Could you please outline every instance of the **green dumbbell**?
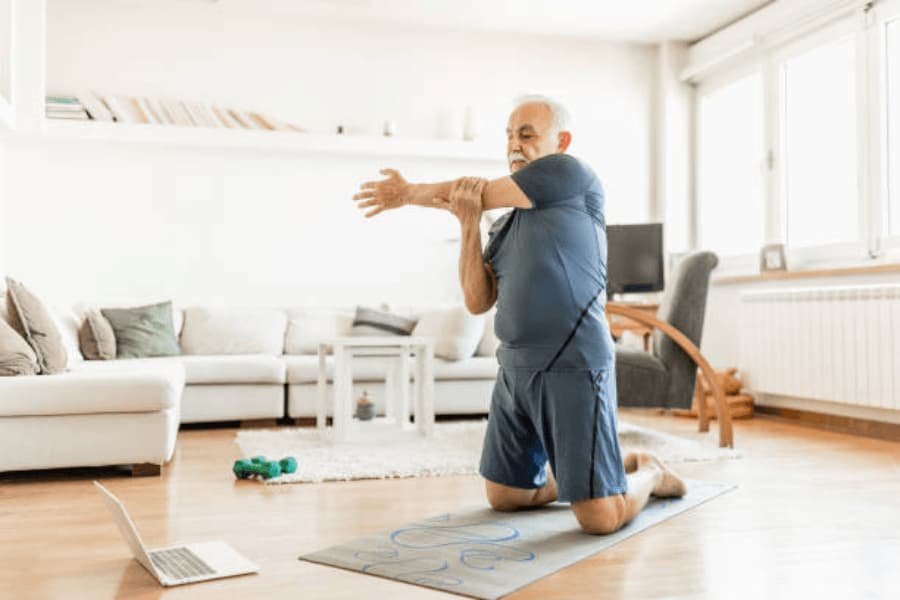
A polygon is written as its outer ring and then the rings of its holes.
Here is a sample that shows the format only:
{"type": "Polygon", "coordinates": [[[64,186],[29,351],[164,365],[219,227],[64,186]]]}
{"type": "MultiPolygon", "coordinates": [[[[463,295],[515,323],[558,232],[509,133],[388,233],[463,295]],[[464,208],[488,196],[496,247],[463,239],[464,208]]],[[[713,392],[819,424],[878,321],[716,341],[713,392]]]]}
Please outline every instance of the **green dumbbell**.
{"type": "Polygon", "coordinates": [[[240,479],[245,479],[255,475],[260,476],[264,479],[268,479],[278,477],[282,472],[280,464],[275,462],[254,462],[251,460],[242,459],[234,462],[233,473],[240,479]]]}
{"type": "MultiPolygon", "coordinates": [[[[296,472],[297,467],[297,460],[293,457],[286,457],[278,461],[277,461],[282,473],[288,474],[296,472]]],[[[250,459],[254,464],[268,464],[276,461],[270,461],[264,456],[257,456],[250,459]]]]}

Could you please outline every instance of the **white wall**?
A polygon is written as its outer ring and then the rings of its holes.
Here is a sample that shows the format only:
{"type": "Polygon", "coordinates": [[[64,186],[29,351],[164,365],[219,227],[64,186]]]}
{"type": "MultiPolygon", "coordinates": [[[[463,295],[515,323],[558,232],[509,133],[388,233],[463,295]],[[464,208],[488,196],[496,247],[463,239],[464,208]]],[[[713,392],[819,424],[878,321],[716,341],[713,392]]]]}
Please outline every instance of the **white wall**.
{"type": "Polygon", "coordinates": [[[396,166],[411,179],[446,179],[466,174],[489,176],[504,175],[505,122],[511,97],[534,90],[560,97],[575,114],[574,153],[590,162],[606,186],[610,222],[647,220],[649,207],[652,86],[655,50],[649,46],[568,40],[562,38],[419,30],[326,21],[311,22],[287,13],[232,11],[222,4],[83,0],[76,3],[48,0],[47,90],[55,94],[90,88],[106,93],[180,97],[263,111],[325,134],[341,122],[350,132],[378,134],[384,118],[396,121],[398,136],[420,138],[459,136],[464,106],[476,108],[482,138],[497,144],[497,164],[427,160],[390,161],[340,156],[257,155],[250,152],[157,148],[85,142],[18,141],[10,154],[9,271],[57,298],[126,302],[169,296],[185,302],[276,302],[447,301],[456,295],[456,227],[450,215],[417,209],[364,222],[349,199],[360,182],[375,177],[380,166],[396,166]]]}

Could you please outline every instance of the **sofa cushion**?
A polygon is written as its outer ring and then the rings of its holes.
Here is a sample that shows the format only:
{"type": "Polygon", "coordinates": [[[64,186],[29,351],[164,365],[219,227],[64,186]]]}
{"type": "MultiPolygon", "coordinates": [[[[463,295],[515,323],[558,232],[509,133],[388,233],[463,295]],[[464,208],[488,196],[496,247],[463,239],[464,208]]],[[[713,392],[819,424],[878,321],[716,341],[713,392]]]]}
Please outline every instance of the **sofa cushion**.
{"type": "MultiPolygon", "coordinates": [[[[287,368],[287,383],[315,383],[318,379],[318,355],[285,355],[283,359],[287,368]]],[[[378,357],[355,357],[353,361],[353,373],[354,381],[384,381],[388,369],[391,363],[390,359],[378,357]]],[[[326,374],[329,381],[333,379],[334,365],[334,360],[332,356],[326,356],[326,374]]]]}
{"type": "Polygon", "coordinates": [[[484,325],[485,327],[483,335],[479,343],[475,353],[476,356],[489,356],[494,357],[500,344],[499,340],[496,336],[494,328],[495,321],[496,309],[492,309],[486,316],[484,325]]]}
{"type": "Polygon", "coordinates": [[[113,329],[109,321],[98,311],[90,310],[85,316],[84,320],[78,331],[79,344],[84,357],[89,360],[111,360],[116,358],[116,341],[113,329]]]}
{"type": "MultiPolygon", "coordinates": [[[[495,379],[498,368],[497,360],[493,357],[473,357],[462,361],[452,361],[436,358],[434,362],[434,377],[436,381],[460,379],[495,379]]],[[[318,357],[307,355],[286,356],[283,357],[287,367],[287,384],[315,383],[318,379],[318,357]]],[[[375,357],[359,357],[353,359],[353,376],[355,382],[384,381],[391,359],[375,357]]],[[[334,361],[332,356],[326,356],[326,374],[328,382],[333,380],[334,361]]],[[[413,365],[411,360],[410,371],[412,377],[413,365]]]]}
{"type": "Polygon", "coordinates": [[[483,335],[485,327],[484,322],[486,318],[482,315],[472,315],[464,306],[454,306],[423,311],[411,335],[418,337],[429,337],[434,339],[434,353],[436,357],[457,361],[472,357],[483,335]]]}
{"type": "Polygon", "coordinates": [[[184,370],[177,363],[149,365],[127,364],[133,361],[84,361],[68,372],[49,376],[25,376],[0,379],[0,416],[70,415],[75,414],[153,412],[178,407],[184,386],[184,370]]]}
{"type": "Polygon", "coordinates": [[[307,308],[288,309],[289,320],[285,337],[284,354],[317,354],[319,342],[331,338],[349,336],[351,333],[354,314],[352,310],[343,310],[320,307],[311,307],[307,308]]]}
{"type": "Polygon", "coordinates": [[[450,361],[442,359],[435,359],[434,370],[435,381],[463,379],[495,379],[499,368],[499,363],[495,357],[482,357],[474,356],[467,359],[458,361],[450,361]]]}
{"type": "Polygon", "coordinates": [[[35,375],[38,371],[37,358],[33,350],[21,335],[17,332],[4,320],[0,319],[0,376],[35,375]]]}
{"type": "Polygon", "coordinates": [[[185,368],[187,384],[284,384],[286,380],[286,369],[284,360],[280,357],[264,354],[252,354],[250,355],[184,355],[178,358],[185,368]]]}
{"type": "Polygon", "coordinates": [[[184,323],[181,336],[181,346],[184,354],[203,355],[261,354],[281,355],[284,347],[287,317],[284,311],[267,308],[216,308],[192,307],[184,310],[184,323]]]}
{"type": "Polygon", "coordinates": [[[21,283],[6,277],[7,293],[7,306],[9,323],[26,341],[35,352],[40,374],[50,374],[62,372],[66,369],[68,359],[61,335],[52,316],[40,300],[21,283]]]}
{"type": "Polygon", "coordinates": [[[139,358],[159,356],[173,356],[181,353],[174,331],[171,301],[156,304],[127,308],[105,308],[100,311],[110,324],[114,332],[116,343],[116,358],[139,358]]]}

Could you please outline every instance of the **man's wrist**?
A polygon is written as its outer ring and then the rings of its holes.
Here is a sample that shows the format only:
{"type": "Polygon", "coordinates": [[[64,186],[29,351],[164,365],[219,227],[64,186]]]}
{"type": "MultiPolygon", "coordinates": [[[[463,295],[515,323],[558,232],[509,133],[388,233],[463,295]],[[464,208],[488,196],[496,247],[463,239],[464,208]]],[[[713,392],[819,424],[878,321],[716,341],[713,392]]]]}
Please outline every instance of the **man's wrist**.
{"type": "Polygon", "coordinates": [[[463,233],[474,233],[480,236],[480,214],[479,216],[469,217],[464,218],[460,220],[460,225],[463,233]]]}
{"type": "Polygon", "coordinates": [[[406,192],[401,199],[401,205],[406,206],[411,205],[415,203],[414,200],[419,187],[418,184],[408,184],[406,192]]]}

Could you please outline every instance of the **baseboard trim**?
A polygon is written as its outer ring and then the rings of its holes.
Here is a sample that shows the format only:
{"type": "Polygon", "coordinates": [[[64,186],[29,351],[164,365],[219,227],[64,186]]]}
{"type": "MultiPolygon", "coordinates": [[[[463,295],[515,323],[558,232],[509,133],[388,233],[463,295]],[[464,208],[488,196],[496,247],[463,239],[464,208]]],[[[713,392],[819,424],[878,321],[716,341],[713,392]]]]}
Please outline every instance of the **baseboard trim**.
{"type": "Polygon", "coordinates": [[[900,441],[900,424],[890,423],[846,416],[822,413],[812,411],[783,407],[763,405],[755,405],[755,415],[787,421],[825,430],[891,441],[900,441]]]}

